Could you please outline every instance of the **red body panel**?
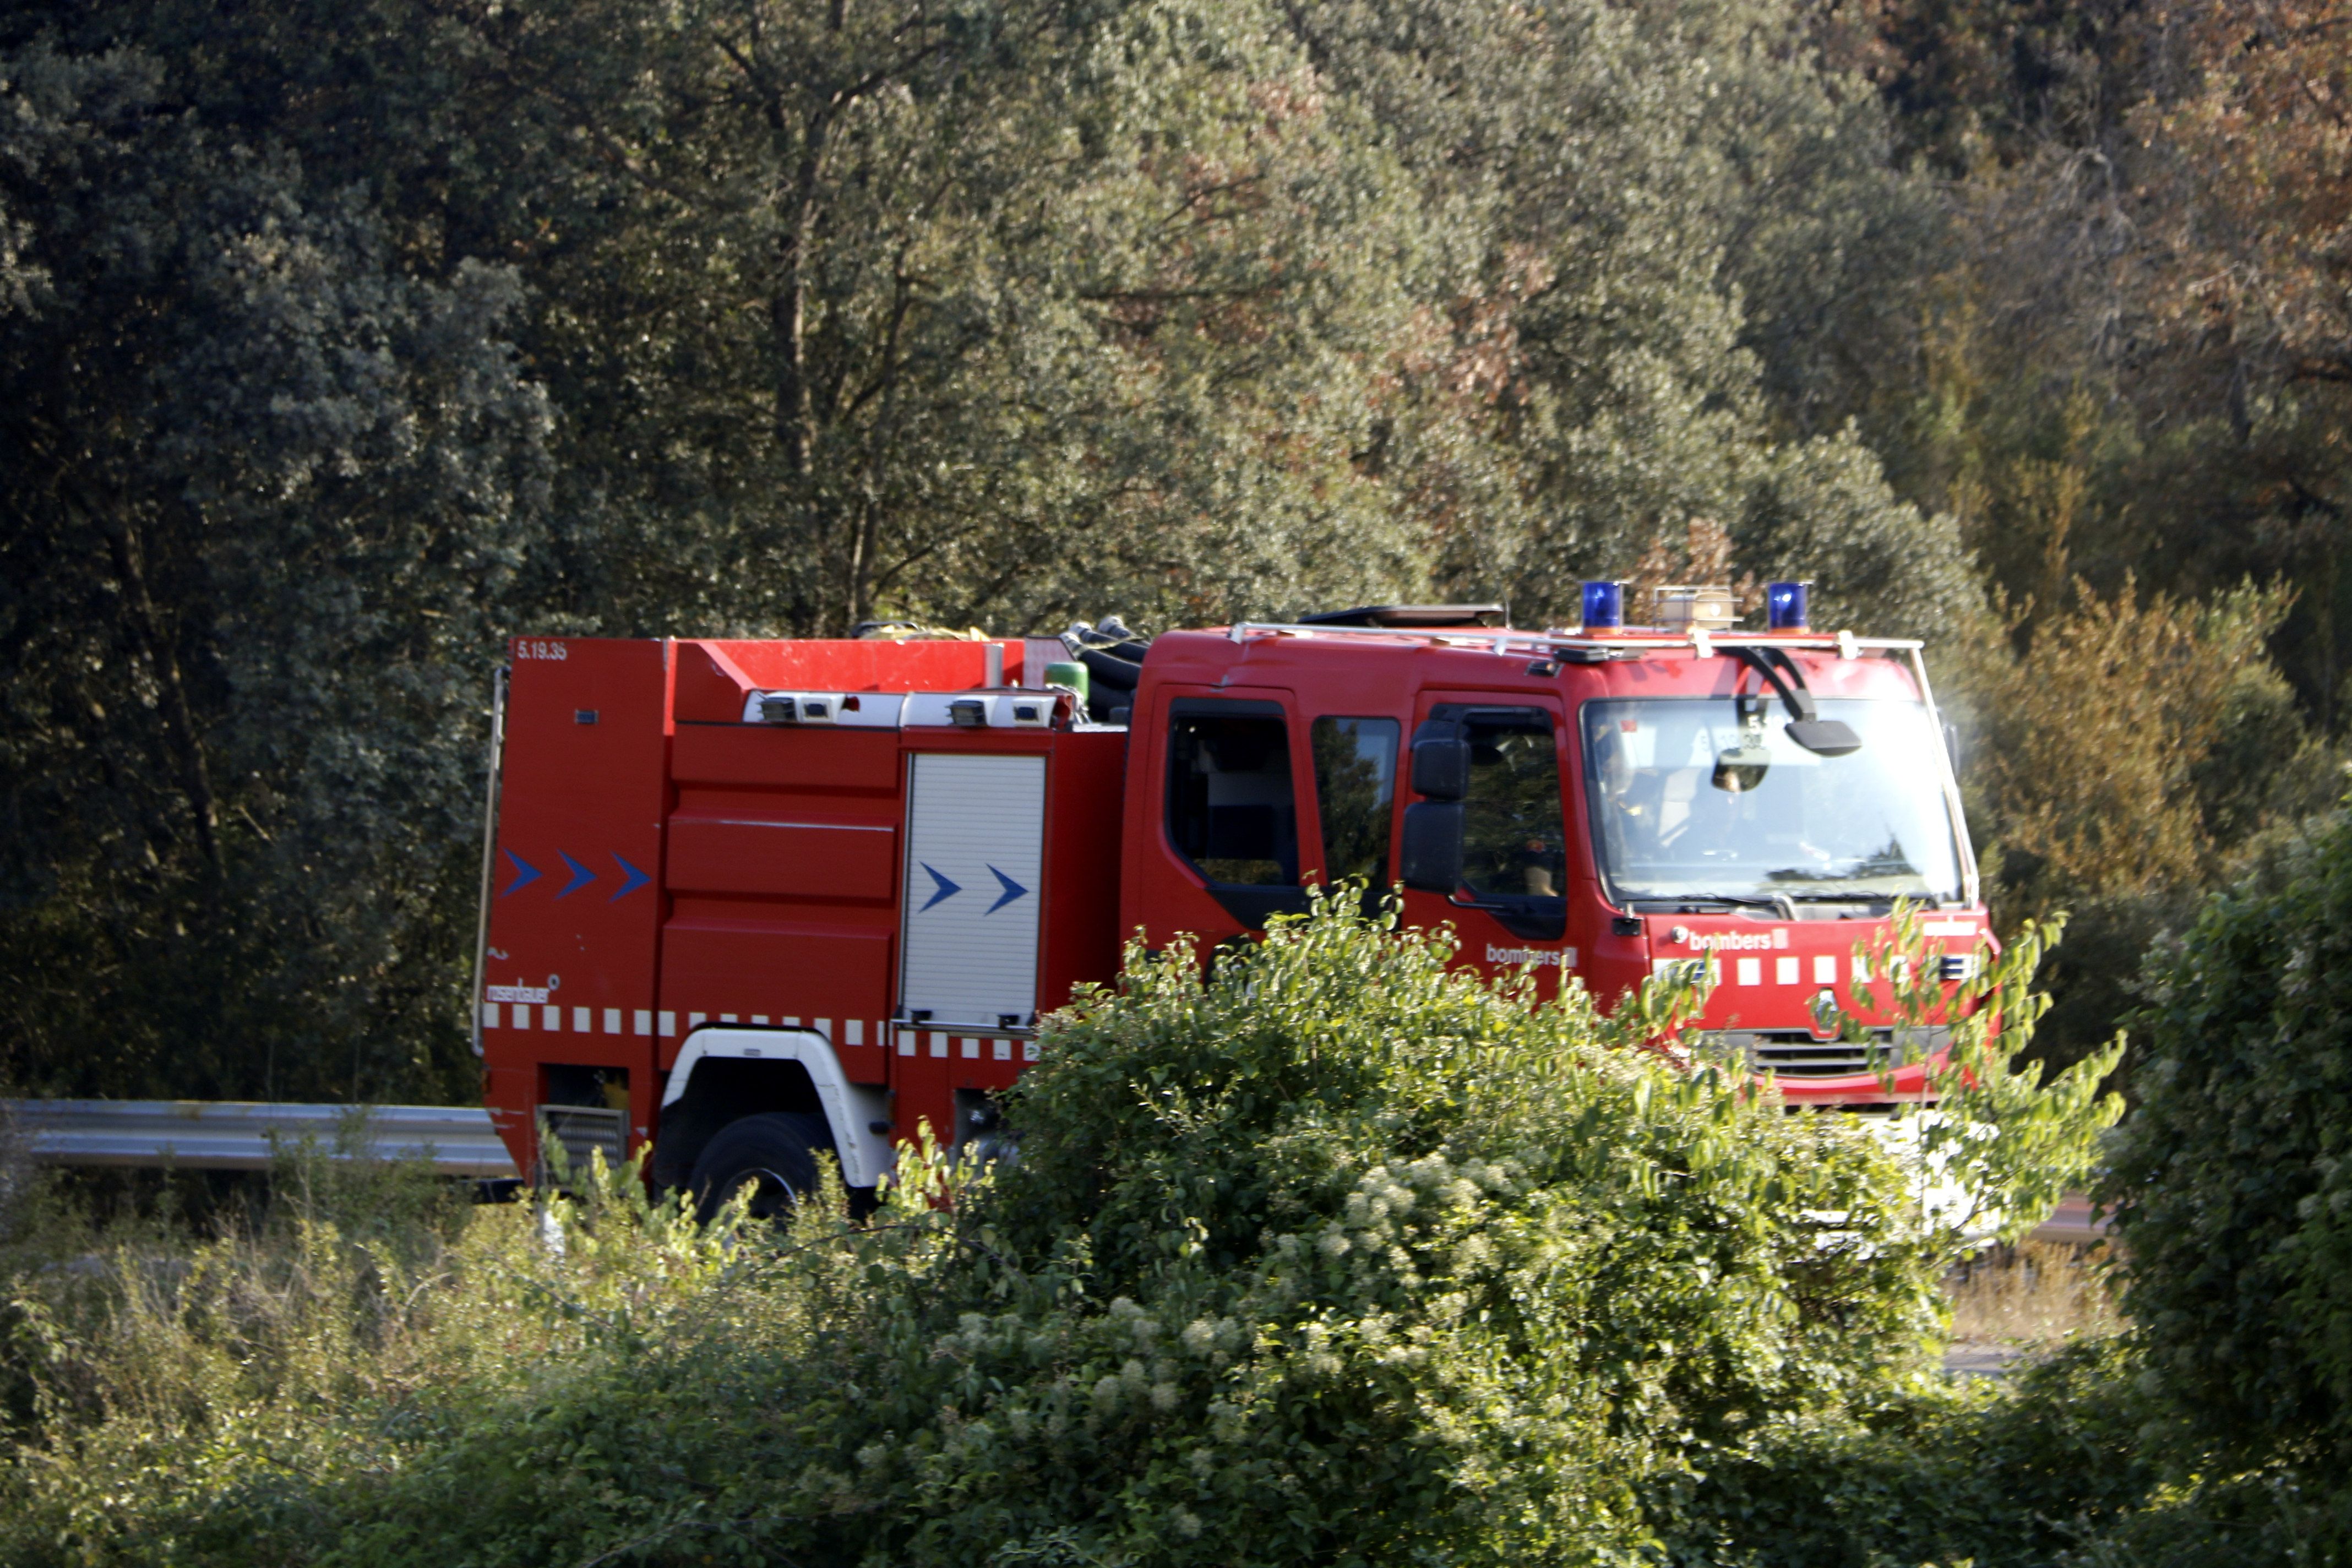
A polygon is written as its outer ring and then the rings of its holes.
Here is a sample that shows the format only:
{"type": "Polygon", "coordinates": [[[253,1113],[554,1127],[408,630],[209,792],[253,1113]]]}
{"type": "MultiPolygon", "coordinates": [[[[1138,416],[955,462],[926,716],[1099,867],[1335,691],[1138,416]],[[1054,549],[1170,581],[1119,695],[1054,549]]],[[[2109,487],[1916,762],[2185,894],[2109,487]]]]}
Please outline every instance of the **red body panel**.
{"type": "MultiPolygon", "coordinates": [[[[656,1137],[665,1081],[689,1035],[704,1025],[814,1031],[828,1040],[848,1082],[887,1089],[895,1135],[951,1126],[960,1092],[1003,1089],[1034,1054],[1022,1026],[961,1033],[905,1011],[907,921],[926,885],[909,874],[910,783],[921,756],[1044,759],[1034,992],[1038,1013],[1064,1005],[1076,986],[1112,979],[1127,933],[1162,947],[1188,935],[1212,944],[1252,931],[1177,847],[1169,826],[1171,717],[1237,701],[1286,727],[1298,880],[1326,880],[1310,728],[1318,717],[1392,720],[1402,739],[1387,821],[1389,867],[1399,865],[1411,735],[1440,705],[1535,710],[1551,721],[1565,806],[1564,930],[1531,939],[1494,913],[1420,890],[1404,894],[1409,922],[1455,926],[1465,961],[1496,973],[1532,962],[1548,994],[1571,977],[1611,1006],[1666,961],[1712,957],[1719,975],[1700,1026],[1705,1030],[1802,1031],[1822,989],[1850,992],[1856,950],[1884,939],[1883,919],[1782,919],[1778,912],[1636,914],[1611,906],[1597,858],[1579,710],[1595,698],[1682,696],[1730,700],[1745,667],[1687,645],[1649,646],[1624,661],[1565,665],[1430,637],[1206,632],[1168,633],[1152,645],[1127,731],[1078,725],[956,728],[938,703],[898,720],[896,693],[951,693],[1024,684],[1024,644],[963,643],[518,640],[514,645],[482,1014],[487,1098],[521,1169],[533,1168],[533,1108],[547,1100],[553,1072],[626,1073],[629,1142],[656,1137]],[[839,726],[746,721],[747,705],[759,691],[832,692],[844,711],[839,726]],[[853,727],[846,695],[870,697],[853,727]]],[[[1790,651],[1817,695],[1919,699],[1911,669],[1895,658],[1838,656],[1818,645],[1790,651]]],[[[1876,1076],[1781,1079],[1790,1100],[1856,1104],[1887,1098],[1876,1076]]],[[[1981,907],[1934,911],[1927,932],[1951,952],[1974,952],[1990,940],[1981,907]]],[[[1897,1096],[1924,1092],[1922,1067],[1898,1071],[1897,1096]]]]}
{"type": "Polygon", "coordinates": [[[520,1169],[530,1170],[536,1152],[530,1110],[544,1099],[542,1067],[550,1060],[628,1071],[630,1128],[649,1129],[654,1104],[652,1017],[661,919],[662,826],[667,800],[667,648],[656,640],[517,639],[512,643],[495,884],[486,955],[482,1037],[488,1103],[520,1169]]]}
{"type": "MultiPolygon", "coordinates": [[[[887,693],[976,689],[987,676],[986,643],[634,641],[518,639],[508,707],[483,1032],[487,1100],[521,1170],[534,1168],[534,1108],[547,1101],[550,1067],[626,1070],[631,1146],[656,1136],[663,1088],[688,1036],[705,1023],[814,1030],[827,1038],[850,1081],[890,1089],[895,1127],[909,1137],[922,1121],[946,1135],[957,1090],[1004,1088],[1022,1066],[956,1036],[941,1058],[897,1027],[908,758],[921,752],[1045,756],[1048,761],[1037,954],[1038,1008],[1061,1006],[1077,984],[1108,979],[1117,969],[1118,821],[1127,737],[1115,731],[783,727],[742,721],[747,699],[763,689],[887,693]],[[578,864],[607,873],[567,893],[578,864]]],[[[1003,680],[1021,679],[1023,644],[998,643],[1003,680]]]]}
{"type": "MultiPolygon", "coordinates": [[[[885,1083],[885,1042],[892,1005],[898,841],[901,817],[898,732],[887,731],[803,731],[740,723],[744,695],[739,689],[724,723],[679,720],[671,754],[676,799],[670,820],[670,910],[663,939],[660,1067],[670,1068],[687,1034],[706,1019],[781,1026],[806,1023],[830,1037],[855,1079],[885,1083]]],[[[702,645],[681,645],[680,670],[690,670],[702,645]]]]}

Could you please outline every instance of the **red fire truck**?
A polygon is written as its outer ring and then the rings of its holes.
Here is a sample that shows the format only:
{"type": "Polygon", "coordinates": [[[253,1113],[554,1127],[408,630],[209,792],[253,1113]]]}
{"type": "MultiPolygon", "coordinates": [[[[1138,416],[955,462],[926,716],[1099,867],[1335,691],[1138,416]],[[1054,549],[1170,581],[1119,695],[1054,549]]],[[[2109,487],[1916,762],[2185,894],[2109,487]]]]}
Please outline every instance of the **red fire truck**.
{"type": "Polygon", "coordinates": [[[653,1179],[712,1194],[759,1183],[768,1202],[803,1189],[829,1152],[851,1189],[872,1188],[920,1123],[961,1147],[990,1134],[993,1097],[1040,1055],[1039,1020],[1082,983],[1112,977],[1125,934],[1211,949],[1306,907],[1309,884],[1401,885],[1407,922],[1456,926],[1464,962],[1494,973],[1531,965],[1544,988],[1579,983],[1607,1005],[1669,965],[1704,964],[1713,983],[1695,1038],[1775,1079],[1790,1102],[1861,1109],[1920,1095],[1939,1032],[1837,1014],[1898,897],[1919,904],[1946,980],[1963,980],[1990,939],[1948,748],[1916,643],[1808,629],[1801,584],[1774,584],[1770,626],[1738,632],[1721,590],[1662,590],[1658,626],[1622,626],[1613,584],[1591,584],[1580,627],[1513,631],[1491,606],[1380,607],[1137,638],[1111,622],[1052,639],[678,640],[517,638],[502,680],[487,837],[476,1038],[493,1117],[522,1171],[536,1171],[548,1141],[617,1158],[650,1144],[653,1179]]]}

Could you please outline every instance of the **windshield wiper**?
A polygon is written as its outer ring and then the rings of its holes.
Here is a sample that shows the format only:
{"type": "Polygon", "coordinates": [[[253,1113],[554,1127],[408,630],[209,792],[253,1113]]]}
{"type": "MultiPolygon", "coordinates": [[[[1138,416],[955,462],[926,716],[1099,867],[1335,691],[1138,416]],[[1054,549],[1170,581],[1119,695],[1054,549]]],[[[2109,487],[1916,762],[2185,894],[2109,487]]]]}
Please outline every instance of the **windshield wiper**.
{"type": "Polygon", "coordinates": [[[1787,895],[1793,902],[1805,903],[1853,904],[1891,910],[1895,900],[1895,895],[1873,892],[1793,892],[1787,895]]]}

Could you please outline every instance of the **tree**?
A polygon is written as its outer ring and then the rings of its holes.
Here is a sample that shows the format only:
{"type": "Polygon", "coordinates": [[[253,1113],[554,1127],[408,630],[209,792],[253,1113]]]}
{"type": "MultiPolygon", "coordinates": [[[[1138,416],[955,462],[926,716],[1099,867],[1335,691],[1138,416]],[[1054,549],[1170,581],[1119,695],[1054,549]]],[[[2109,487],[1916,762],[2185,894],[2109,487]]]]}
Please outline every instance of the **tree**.
{"type": "Polygon", "coordinates": [[[2228,416],[2261,510],[2260,542],[2307,588],[2292,636],[2306,700],[2333,728],[2346,678],[2345,628],[2352,626],[2352,585],[2337,566],[2352,536],[2352,467],[2342,437],[2352,410],[2352,254],[2344,243],[2352,212],[2352,10],[2339,0],[2207,0],[2169,15],[2165,58],[2179,86],[2162,80],[2135,117],[2135,128],[2152,143],[2147,219],[2159,249],[2149,304],[2158,330],[2176,351],[2183,381],[2228,416]]]}
{"type": "Polygon", "coordinates": [[[876,614],[1034,630],[1118,596],[1129,616],[1201,619],[1360,595],[1418,575],[1417,552],[1391,498],[1355,468],[1412,275],[1415,225],[1348,104],[1325,95],[1254,9],[1181,5],[832,7],[709,3],[662,13],[631,4],[484,12],[474,35],[545,123],[553,167],[526,267],[545,298],[530,344],[568,415],[567,490],[547,603],[583,625],[839,634],[876,614]]]}
{"type": "Polygon", "coordinates": [[[1896,501],[1855,433],[1840,426],[1784,438],[1766,395],[1766,365],[1749,342],[1751,322],[1790,384],[1802,382],[1836,287],[1817,258],[1832,233],[1866,255],[1907,224],[1903,190],[1883,169],[1884,130],[1871,105],[1842,103],[1797,42],[1794,13],[1775,5],[1517,7],[1392,1],[1292,12],[1317,67],[1339,88],[1365,98],[1425,195],[1454,229],[1454,297],[1410,367],[1425,399],[1418,419],[1400,419],[1378,457],[1416,499],[1435,535],[1439,580],[1462,595],[1508,599],[1521,620],[1573,620],[1580,577],[1625,574],[1652,543],[1706,518],[1728,527],[1742,572],[1818,577],[1824,619],[1949,637],[1966,625],[1970,590],[1953,530],[1896,501]]]}
{"type": "Polygon", "coordinates": [[[530,545],[545,486],[546,406],[498,334],[519,301],[512,276],[478,264],[436,285],[402,275],[364,202],[307,189],[298,159],[214,132],[173,100],[160,63],[132,51],[78,57],[36,42],[0,60],[0,174],[24,287],[0,322],[0,549],[7,562],[0,634],[12,674],[1,731],[12,820],[0,876],[0,944],[9,973],[6,1072],[29,1088],[242,1094],[446,1090],[465,1072],[439,965],[466,905],[473,749],[499,598],[530,545]]]}

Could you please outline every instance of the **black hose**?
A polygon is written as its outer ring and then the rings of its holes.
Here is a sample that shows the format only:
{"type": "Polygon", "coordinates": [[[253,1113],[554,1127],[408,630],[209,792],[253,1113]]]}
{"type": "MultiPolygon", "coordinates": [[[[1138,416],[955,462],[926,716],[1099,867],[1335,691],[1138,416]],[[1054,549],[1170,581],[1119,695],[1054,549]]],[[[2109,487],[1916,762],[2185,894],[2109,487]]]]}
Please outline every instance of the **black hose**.
{"type": "Polygon", "coordinates": [[[1139,680],[1140,662],[1129,661],[1106,650],[1089,647],[1079,650],[1078,656],[1094,680],[1123,691],[1132,691],[1139,680]]]}

